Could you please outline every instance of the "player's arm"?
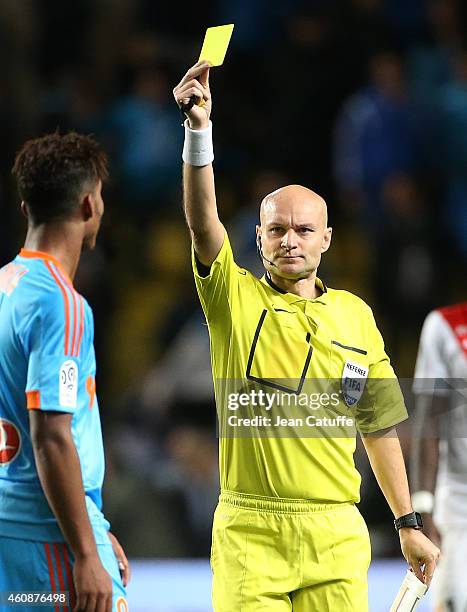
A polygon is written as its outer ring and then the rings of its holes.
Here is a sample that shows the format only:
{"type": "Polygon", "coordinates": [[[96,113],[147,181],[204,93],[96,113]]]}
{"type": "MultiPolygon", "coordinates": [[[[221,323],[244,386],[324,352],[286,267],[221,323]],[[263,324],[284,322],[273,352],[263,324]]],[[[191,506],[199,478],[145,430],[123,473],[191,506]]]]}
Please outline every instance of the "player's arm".
{"type": "Polygon", "coordinates": [[[72,551],[74,558],[74,580],[77,597],[76,610],[91,612],[112,612],[112,585],[111,578],[102,565],[98,554],[94,536],[86,508],[80,461],[72,436],[71,429],[72,414],[37,410],[31,410],[29,414],[30,418],[31,436],[36,464],[41,484],[50,506],[57,519],[61,530],[72,551]]]}
{"type": "Polygon", "coordinates": [[[438,417],[448,408],[448,398],[441,396],[434,397],[424,393],[417,394],[415,399],[414,432],[411,448],[411,462],[410,466],[411,482],[411,488],[413,492],[420,491],[428,491],[434,493],[438,470],[439,450],[439,426],[438,417]]]}
{"type": "Polygon", "coordinates": [[[112,601],[112,583],[99,558],[92,528],[87,512],[80,460],[72,434],[71,425],[73,416],[78,409],[78,387],[84,382],[79,378],[80,358],[72,355],[66,338],[67,330],[66,306],[59,287],[54,291],[50,290],[40,295],[29,320],[25,323],[21,338],[28,361],[28,372],[26,386],[27,403],[30,422],[31,439],[38,474],[43,491],[74,557],[73,576],[77,600],[76,611],[95,612],[110,612],[112,601]]]}
{"type": "MultiPolygon", "coordinates": [[[[385,430],[361,436],[374,474],[395,518],[399,518],[413,511],[410,495],[406,470],[401,447],[395,428],[385,430]]],[[[401,528],[399,532],[401,547],[404,556],[418,578],[429,586],[441,551],[421,532],[412,528],[401,528]]]]}
{"type": "Polygon", "coordinates": [[[436,379],[443,379],[449,377],[447,360],[443,353],[443,334],[444,328],[441,324],[439,312],[433,311],[426,317],[421,334],[414,379],[415,409],[413,424],[413,436],[411,450],[411,462],[410,466],[412,497],[415,509],[421,513],[427,535],[439,545],[441,541],[440,533],[434,523],[432,515],[439,460],[439,417],[449,409],[449,395],[436,393],[432,387],[436,379]]]}
{"type": "Polygon", "coordinates": [[[439,415],[448,410],[448,397],[433,397],[427,394],[417,394],[415,400],[414,431],[411,448],[410,466],[412,497],[415,509],[421,513],[425,531],[430,538],[439,546],[441,542],[441,536],[434,523],[432,514],[434,502],[434,495],[438,471],[439,453],[439,415]]]}
{"type": "Polygon", "coordinates": [[[197,62],[186,74],[172,92],[179,107],[189,103],[192,96],[203,105],[195,104],[186,112],[188,119],[185,131],[183,178],[184,211],[197,257],[202,264],[209,267],[218,255],[224,241],[224,228],[218,217],[212,161],[212,142],[210,118],[212,103],[209,85],[209,62],[197,62]]]}

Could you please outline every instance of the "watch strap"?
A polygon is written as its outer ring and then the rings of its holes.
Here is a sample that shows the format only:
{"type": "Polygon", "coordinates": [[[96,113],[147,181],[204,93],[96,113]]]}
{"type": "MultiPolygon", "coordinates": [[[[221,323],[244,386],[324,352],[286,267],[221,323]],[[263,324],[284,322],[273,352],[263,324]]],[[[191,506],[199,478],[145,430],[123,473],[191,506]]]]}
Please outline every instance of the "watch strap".
{"type": "Polygon", "coordinates": [[[418,512],[412,512],[402,516],[394,520],[394,525],[396,530],[398,531],[402,528],[410,527],[419,530],[423,529],[423,524],[421,516],[418,512]]]}

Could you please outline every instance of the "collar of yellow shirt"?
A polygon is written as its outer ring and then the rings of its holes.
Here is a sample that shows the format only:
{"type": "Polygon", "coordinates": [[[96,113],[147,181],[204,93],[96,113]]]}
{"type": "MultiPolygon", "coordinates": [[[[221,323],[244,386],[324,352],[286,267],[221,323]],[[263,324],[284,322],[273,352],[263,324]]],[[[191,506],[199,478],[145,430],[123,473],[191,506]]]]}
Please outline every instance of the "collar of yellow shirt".
{"type": "Polygon", "coordinates": [[[292,304],[302,301],[307,301],[317,303],[321,303],[325,305],[329,304],[329,292],[324,282],[316,276],[315,285],[322,291],[321,295],[313,299],[306,298],[292,293],[287,292],[279,288],[272,280],[269,275],[263,275],[260,282],[262,282],[276,291],[281,294],[281,296],[287,303],[292,304]]]}

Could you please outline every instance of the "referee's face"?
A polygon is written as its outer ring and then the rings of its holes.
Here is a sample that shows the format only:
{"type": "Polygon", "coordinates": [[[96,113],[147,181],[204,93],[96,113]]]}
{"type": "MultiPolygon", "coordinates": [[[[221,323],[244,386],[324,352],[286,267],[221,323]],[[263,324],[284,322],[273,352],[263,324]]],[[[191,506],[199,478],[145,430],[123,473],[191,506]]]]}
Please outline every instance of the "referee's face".
{"type": "Polygon", "coordinates": [[[308,278],[315,274],[320,262],[322,253],[330,247],[332,228],[327,227],[327,209],[325,201],[317,194],[307,188],[297,185],[291,185],[280,189],[265,197],[261,205],[260,218],[261,224],[256,229],[262,250],[264,266],[273,274],[286,279],[299,279],[308,278]]]}

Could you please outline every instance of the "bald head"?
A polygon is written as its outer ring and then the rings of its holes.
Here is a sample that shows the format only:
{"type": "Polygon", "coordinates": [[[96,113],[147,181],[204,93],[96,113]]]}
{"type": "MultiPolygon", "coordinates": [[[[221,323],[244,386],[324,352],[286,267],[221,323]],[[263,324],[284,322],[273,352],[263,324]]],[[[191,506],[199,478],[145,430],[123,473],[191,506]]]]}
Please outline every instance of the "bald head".
{"type": "Polygon", "coordinates": [[[265,196],[260,206],[260,221],[262,225],[271,214],[278,212],[285,214],[294,212],[312,216],[318,226],[323,228],[327,227],[328,220],[327,207],[325,200],[315,192],[301,185],[289,185],[284,187],[280,188],[265,196]]]}

